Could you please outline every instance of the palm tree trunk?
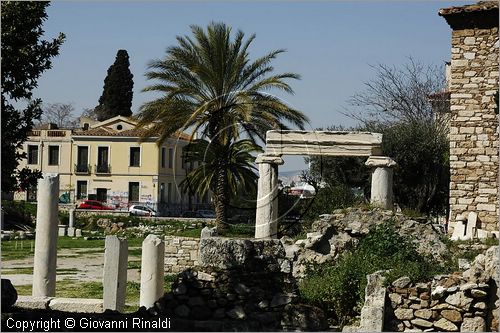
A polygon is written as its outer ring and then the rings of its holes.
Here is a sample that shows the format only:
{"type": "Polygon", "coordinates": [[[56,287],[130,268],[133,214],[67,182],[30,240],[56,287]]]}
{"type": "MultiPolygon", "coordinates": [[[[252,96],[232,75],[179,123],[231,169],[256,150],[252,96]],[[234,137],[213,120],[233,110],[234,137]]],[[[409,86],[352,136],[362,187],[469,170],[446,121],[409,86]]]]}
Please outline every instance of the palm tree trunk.
{"type": "Polygon", "coordinates": [[[218,229],[228,229],[227,220],[227,204],[228,200],[227,177],[227,171],[221,162],[220,167],[218,172],[214,198],[216,217],[216,225],[218,229]]]}

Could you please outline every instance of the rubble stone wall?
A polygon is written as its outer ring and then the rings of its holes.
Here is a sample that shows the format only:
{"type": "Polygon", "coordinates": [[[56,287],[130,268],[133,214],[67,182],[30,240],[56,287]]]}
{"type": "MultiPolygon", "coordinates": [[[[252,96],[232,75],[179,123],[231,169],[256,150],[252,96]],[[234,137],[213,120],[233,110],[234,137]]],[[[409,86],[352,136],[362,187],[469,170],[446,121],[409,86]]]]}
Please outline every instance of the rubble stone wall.
{"type": "Polygon", "coordinates": [[[432,282],[424,283],[410,284],[410,278],[404,277],[397,280],[387,288],[388,299],[386,303],[385,322],[385,329],[392,331],[424,330],[445,331],[462,331],[473,332],[498,331],[498,319],[499,301],[497,293],[498,289],[498,247],[492,247],[486,253],[478,256],[472,264],[470,268],[461,274],[444,275],[435,277],[432,282]]]}
{"type": "Polygon", "coordinates": [[[199,262],[199,245],[200,239],[191,237],[182,237],[166,236],[164,240],[165,244],[165,273],[177,273],[194,266],[197,266],[199,262]]]}
{"type": "Polygon", "coordinates": [[[148,311],[152,315],[168,316],[176,319],[177,323],[182,323],[184,330],[203,331],[266,331],[323,330],[328,327],[323,312],[316,307],[297,303],[296,283],[291,274],[290,264],[280,240],[226,239],[214,237],[200,240],[200,265],[184,271],[178,274],[170,292],[166,294],[148,311]]]}
{"type": "Polygon", "coordinates": [[[458,29],[452,31],[451,65],[451,78],[449,83],[451,120],[450,121],[450,166],[451,176],[450,189],[451,223],[455,222],[457,216],[473,211],[477,213],[480,221],[479,228],[490,231],[498,230],[499,207],[498,202],[498,174],[499,170],[498,157],[499,142],[498,129],[499,51],[498,26],[488,29],[458,29]]]}

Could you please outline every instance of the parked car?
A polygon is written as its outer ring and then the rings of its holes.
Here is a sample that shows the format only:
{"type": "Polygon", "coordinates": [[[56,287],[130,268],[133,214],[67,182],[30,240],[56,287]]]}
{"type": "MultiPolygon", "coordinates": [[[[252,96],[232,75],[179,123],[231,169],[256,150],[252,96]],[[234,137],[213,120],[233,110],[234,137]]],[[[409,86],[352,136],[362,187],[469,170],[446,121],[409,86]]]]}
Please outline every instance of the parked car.
{"type": "Polygon", "coordinates": [[[199,212],[193,211],[186,211],[181,214],[181,217],[186,218],[203,218],[203,217],[199,212]]]}
{"type": "Polygon", "coordinates": [[[215,211],[211,210],[198,210],[197,212],[202,216],[200,217],[207,218],[216,218],[216,214],[215,211]]]}
{"type": "Polygon", "coordinates": [[[114,208],[107,206],[103,203],[99,201],[95,200],[85,200],[77,207],[80,209],[84,209],[103,210],[114,210],[114,208]]]}
{"type": "Polygon", "coordinates": [[[130,215],[143,216],[155,216],[157,215],[156,211],[146,206],[138,205],[131,205],[129,208],[129,213],[130,215]]]}

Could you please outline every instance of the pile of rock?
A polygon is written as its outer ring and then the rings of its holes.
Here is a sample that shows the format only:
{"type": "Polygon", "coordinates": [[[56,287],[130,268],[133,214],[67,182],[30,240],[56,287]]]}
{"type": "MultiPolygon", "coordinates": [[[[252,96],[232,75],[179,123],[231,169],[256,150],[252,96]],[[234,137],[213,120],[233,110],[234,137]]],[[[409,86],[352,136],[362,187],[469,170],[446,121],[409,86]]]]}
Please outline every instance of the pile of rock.
{"type": "Polygon", "coordinates": [[[400,213],[376,208],[370,210],[359,208],[348,208],[334,211],[333,214],[325,214],[317,221],[312,224],[312,232],[307,234],[307,238],[294,242],[290,239],[283,239],[287,256],[290,260],[294,261],[293,275],[298,278],[303,277],[308,263],[312,261],[320,263],[335,259],[343,252],[356,246],[360,239],[369,233],[371,228],[388,221],[394,225],[396,232],[404,236],[409,236],[413,237],[417,250],[421,253],[432,256],[438,260],[443,260],[447,252],[446,245],[441,241],[442,232],[430,221],[423,219],[411,219],[400,213]]]}
{"type": "Polygon", "coordinates": [[[432,282],[411,284],[409,277],[403,277],[393,282],[387,290],[390,301],[386,314],[386,329],[393,331],[407,331],[411,330],[434,331],[463,331],[476,332],[483,331],[498,331],[498,315],[499,301],[496,292],[498,285],[498,273],[494,268],[498,269],[498,247],[492,247],[484,254],[480,254],[472,264],[470,269],[461,274],[443,275],[435,277],[432,282]],[[484,268],[487,261],[489,263],[488,267],[484,268]]]}
{"type": "Polygon", "coordinates": [[[156,302],[149,312],[154,315],[165,315],[184,320],[183,326],[188,330],[203,330],[216,331],[233,330],[258,331],[267,330],[300,329],[321,330],[327,327],[322,311],[314,307],[294,303],[297,301],[296,286],[289,269],[281,270],[287,260],[283,247],[278,240],[235,240],[219,238],[201,239],[200,248],[200,260],[203,266],[184,271],[178,275],[172,286],[172,291],[156,302]]]}

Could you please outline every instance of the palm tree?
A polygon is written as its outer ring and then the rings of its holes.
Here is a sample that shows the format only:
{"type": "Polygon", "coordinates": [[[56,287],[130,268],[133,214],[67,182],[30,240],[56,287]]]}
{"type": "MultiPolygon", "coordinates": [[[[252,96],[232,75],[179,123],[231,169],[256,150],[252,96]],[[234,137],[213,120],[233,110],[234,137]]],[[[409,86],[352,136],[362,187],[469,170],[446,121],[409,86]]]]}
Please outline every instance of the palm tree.
{"type": "MultiPolygon", "coordinates": [[[[285,82],[289,79],[299,79],[299,75],[293,73],[271,74],[273,70],[270,62],[285,50],[273,51],[253,61],[249,59],[248,49],[256,35],[244,40],[244,32],[240,31],[231,39],[231,28],[222,23],[212,23],[204,30],[198,26],[191,26],[193,37],[177,37],[178,45],[169,47],[164,58],[150,62],[146,78],[157,81],[143,90],[161,93],[162,96],[141,106],[138,116],[139,121],[138,126],[144,128],[144,137],[157,136],[159,144],[178,131],[191,130],[192,135],[198,133],[210,142],[212,149],[229,151],[230,146],[243,134],[256,145],[257,139],[264,140],[266,131],[273,129],[287,129],[285,122],[303,129],[307,117],[268,92],[275,89],[293,94],[293,89],[285,82]]],[[[223,158],[213,161],[214,177],[213,190],[218,225],[222,226],[226,219],[228,174],[228,161],[223,159],[229,154],[223,154],[223,158]]]]}
{"type": "Polygon", "coordinates": [[[235,193],[242,190],[251,192],[256,190],[256,183],[258,176],[254,171],[257,170],[254,164],[255,158],[251,153],[262,152],[261,148],[255,145],[252,141],[247,139],[234,142],[227,148],[219,146],[215,146],[206,140],[200,139],[192,142],[184,148],[184,157],[186,162],[194,163],[198,162],[198,167],[190,171],[180,185],[185,192],[196,193],[203,197],[209,190],[215,193],[217,186],[217,178],[218,174],[219,160],[225,161],[225,165],[223,166],[227,173],[227,185],[224,196],[229,199],[229,191],[235,193]]]}

